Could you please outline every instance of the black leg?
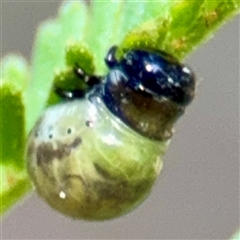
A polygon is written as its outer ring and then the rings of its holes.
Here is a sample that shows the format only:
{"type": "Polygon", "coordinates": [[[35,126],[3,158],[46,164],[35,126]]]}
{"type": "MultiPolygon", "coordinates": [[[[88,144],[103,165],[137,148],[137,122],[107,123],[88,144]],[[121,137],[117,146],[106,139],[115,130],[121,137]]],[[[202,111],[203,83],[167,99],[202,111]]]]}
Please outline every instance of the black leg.
{"type": "Polygon", "coordinates": [[[110,68],[113,68],[118,62],[116,58],[116,52],[118,48],[118,47],[114,45],[114,46],[111,47],[108,52],[104,60],[105,60],[106,65],[110,68]]]}
{"type": "Polygon", "coordinates": [[[73,68],[73,70],[76,76],[80,79],[84,80],[88,87],[86,88],[88,89],[77,89],[69,90],[63,89],[55,86],[54,92],[62,98],[67,100],[71,100],[84,98],[87,92],[92,89],[93,86],[97,84],[101,83],[102,79],[100,76],[89,75],[84,72],[79,66],[77,66],[73,68]]]}
{"type": "Polygon", "coordinates": [[[78,78],[82,79],[86,80],[84,79],[88,76],[87,75],[79,66],[75,66],[73,69],[74,73],[78,78]]]}
{"type": "Polygon", "coordinates": [[[85,72],[78,66],[77,66],[74,68],[74,72],[76,76],[84,80],[85,82],[90,88],[97,84],[101,83],[102,79],[102,77],[93,75],[89,75],[85,72]]]}
{"type": "Polygon", "coordinates": [[[84,97],[86,93],[86,91],[77,89],[71,90],[65,90],[61,88],[57,87],[55,87],[55,90],[54,88],[56,94],[58,95],[62,98],[66,100],[71,100],[84,98],[84,97]]]}
{"type": "MultiPolygon", "coordinates": [[[[69,90],[65,90],[61,88],[57,87],[55,87],[55,91],[57,95],[58,95],[64,99],[72,100],[76,98],[84,98],[87,92],[92,89],[93,86],[101,83],[103,79],[101,76],[89,75],[80,67],[76,65],[73,69],[75,75],[81,79],[83,79],[88,86],[89,87],[85,90],[77,89],[69,90]]],[[[118,48],[118,47],[114,45],[109,50],[104,60],[106,64],[110,69],[114,67],[118,62],[116,58],[116,52],[118,48]]]]}

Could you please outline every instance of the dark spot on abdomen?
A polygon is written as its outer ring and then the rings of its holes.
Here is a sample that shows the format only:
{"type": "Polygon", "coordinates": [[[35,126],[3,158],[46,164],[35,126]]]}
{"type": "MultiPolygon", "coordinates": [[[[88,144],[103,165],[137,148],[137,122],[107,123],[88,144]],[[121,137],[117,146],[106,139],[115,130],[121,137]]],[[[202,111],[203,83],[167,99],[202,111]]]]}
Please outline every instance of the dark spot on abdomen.
{"type": "Polygon", "coordinates": [[[43,163],[47,163],[46,164],[50,162],[55,158],[58,160],[62,160],[63,158],[68,157],[71,153],[73,148],[74,148],[78,147],[81,143],[82,142],[80,137],[76,138],[75,138],[73,142],[69,144],[65,144],[61,142],[57,142],[57,148],[55,149],[54,150],[53,145],[51,142],[45,143],[41,143],[37,148],[36,156],[37,158],[37,164],[40,165],[43,163]]]}
{"type": "Polygon", "coordinates": [[[30,157],[34,154],[35,150],[35,146],[34,142],[32,142],[28,145],[26,155],[27,153],[27,157],[30,157]]]}
{"type": "Polygon", "coordinates": [[[77,148],[82,142],[81,138],[80,137],[76,137],[78,138],[75,138],[73,142],[68,146],[72,148],[77,148]]]}
{"type": "Polygon", "coordinates": [[[99,175],[105,179],[109,179],[113,180],[115,178],[113,177],[105,170],[100,166],[98,165],[100,164],[94,163],[93,164],[94,166],[96,171],[99,175]]]}
{"type": "Polygon", "coordinates": [[[40,144],[37,148],[36,155],[37,160],[37,164],[40,165],[43,163],[49,163],[55,156],[56,155],[54,150],[53,147],[52,143],[44,143],[40,144]]]}

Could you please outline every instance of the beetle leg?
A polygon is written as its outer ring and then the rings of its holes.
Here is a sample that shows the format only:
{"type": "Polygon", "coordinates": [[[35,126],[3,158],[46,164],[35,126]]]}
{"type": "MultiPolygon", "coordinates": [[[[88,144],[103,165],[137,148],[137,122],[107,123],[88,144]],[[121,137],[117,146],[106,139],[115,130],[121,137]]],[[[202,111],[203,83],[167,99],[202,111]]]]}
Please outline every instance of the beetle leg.
{"type": "Polygon", "coordinates": [[[114,67],[118,62],[116,58],[116,54],[118,47],[115,45],[111,47],[108,52],[104,60],[105,60],[106,65],[110,68],[110,69],[114,67]]]}
{"type": "Polygon", "coordinates": [[[86,90],[75,89],[73,90],[66,90],[59,87],[55,87],[54,92],[62,98],[68,100],[80,99],[84,98],[85,94],[86,94],[86,90]]]}
{"type": "Polygon", "coordinates": [[[81,67],[77,66],[75,68],[74,66],[74,71],[75,75],[81,79],[84,79],[85,82],[90,88],[97,84],[101,83],[102,79],[102,77],[94,75],[90,75],[85,72],[84,71],[81,67]]]}

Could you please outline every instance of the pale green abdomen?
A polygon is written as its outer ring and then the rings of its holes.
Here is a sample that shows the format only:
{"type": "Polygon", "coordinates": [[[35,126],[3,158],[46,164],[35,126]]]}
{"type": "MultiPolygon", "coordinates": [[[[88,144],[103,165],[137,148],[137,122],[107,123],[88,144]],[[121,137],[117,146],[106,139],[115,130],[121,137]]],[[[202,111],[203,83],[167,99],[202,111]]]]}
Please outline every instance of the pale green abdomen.
{"type": "Polygon", "coordinates": [[[27,158],[29,171],[38,192],[52,207],[72,217],[93,220],[109,219],[124,214],[136,206],[145,199],[152,187],[162,167],[162,157],[168,145],[167,141],[162,142],[150,140],[133,131],[110,113],[100,99],[96,97],[92,103],[87,100],[79,100],[57,105],[48,109],[36,125],[30,134],[27,149],[27,158]]]}

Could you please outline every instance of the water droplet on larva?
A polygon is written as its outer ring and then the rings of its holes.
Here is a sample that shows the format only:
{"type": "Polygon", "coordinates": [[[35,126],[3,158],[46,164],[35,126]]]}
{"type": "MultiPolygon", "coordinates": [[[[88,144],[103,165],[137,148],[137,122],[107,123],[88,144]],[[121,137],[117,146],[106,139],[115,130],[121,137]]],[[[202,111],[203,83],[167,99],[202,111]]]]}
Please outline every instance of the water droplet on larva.
{"type": "Polygon", "coordinates": [[[66,193],[64,191],[60,191],[59,196],[61,199],[65,199],[66,197],[66,193]]]}
{"type": "Polygon", "coordinates": [[[88,120],[86,122],[86,126],[91,127],[93,127],[93,122],[88,120]]]}

